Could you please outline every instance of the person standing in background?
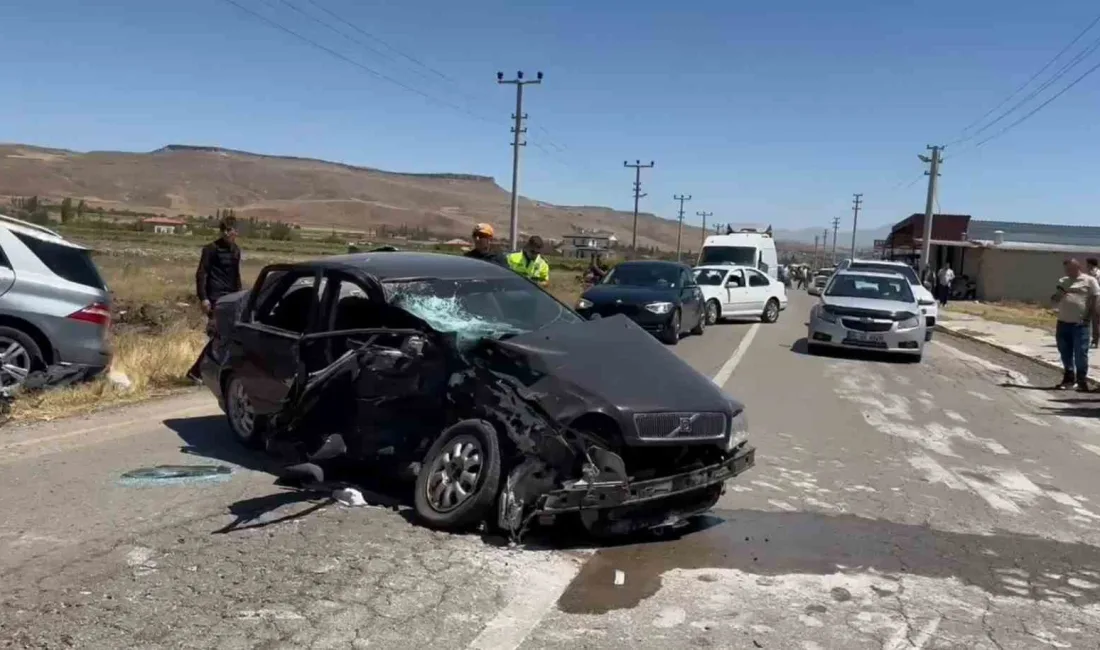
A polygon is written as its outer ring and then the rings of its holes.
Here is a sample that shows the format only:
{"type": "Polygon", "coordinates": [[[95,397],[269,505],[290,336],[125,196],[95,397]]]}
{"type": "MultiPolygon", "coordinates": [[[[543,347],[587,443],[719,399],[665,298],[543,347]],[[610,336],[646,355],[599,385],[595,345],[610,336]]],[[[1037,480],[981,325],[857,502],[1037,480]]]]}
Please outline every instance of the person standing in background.
{"type": "Polygon", "coordinates": [[[475,226],[472,234],[474,243],[474,247],[469,251],[465,253],[465,256],[493,263],[507,268],[507,263],[503,254],[492,249],[494,234],[494,229],[490,224],[484,223],[480,223],[475,226]]]}
{"type": "Polygon", "coordinates": [[[220,237],[203,247],[196,273],[196,291],[204,314],[212,318],[214,304],[220,297],[239,291],[242,287],[240,270],[241,252],[236,240],[238,235],[235,217],[230,216],[224,218],[219,225],[220,237]]]}
{"type": "MultiPolygon", "coordinates": [[[[237,236],[236,221],[234,217],[228,215],[219,224],[220,237],[202,248],[200,259],[196,273],[196,291],[203,313],[207,317],[206,334],[213,339],[215,324],[214,317],[214,305],[220,297],[242,290],[242,286],[240,270],[241,252],[236,242],[237,236]]],[[[202,354],[188,372],[188,377],[196,381],[201,381],[200,370],[202,354]]]]}
{"type": "Polygon", "coordinates": [[[954,273],[949,264],[945,264],[939,271],[937,277],[937,291],[939,302],[941,306],[946,306],[950,297],[951,287],[955,277],[954,273]]]}
{"type": "Polygon", "coordinates": [[[527,243],[521,251],[514,252],[507,256],[507,263],[511,270],[543,287],[547,287],[549,283],[549,264],[542,258],[543,241],[541,237],[535,235],[530,237],[527,243]]]}
{"type": "MultiPolygon", "coordinates": [[[[1100,309],[1096,309],[1093,313],[1091,324],[1091,344],[1094,349],[1100,347],[1100,309]]],[[[1100,283],[1100,260],[1094,257],[1086,260],[1088,274],[1100,283]]]]}
{"type": "Polygon", "coordinates": [[[1065,275],[1058,282],[1052,301],[1057,306],[1056,343],[1064,369],[1064,376],[1057,388],[1063,390],[1075,385],[1079,391],[1085,392],[1089,391],[1088,378],[1089,331],[1097,308],[1097,298],[1100,293],[1100,283],[1092,276],[1082,272],[1080,263],[1075,258],[1064,261],[1065,275]]]}

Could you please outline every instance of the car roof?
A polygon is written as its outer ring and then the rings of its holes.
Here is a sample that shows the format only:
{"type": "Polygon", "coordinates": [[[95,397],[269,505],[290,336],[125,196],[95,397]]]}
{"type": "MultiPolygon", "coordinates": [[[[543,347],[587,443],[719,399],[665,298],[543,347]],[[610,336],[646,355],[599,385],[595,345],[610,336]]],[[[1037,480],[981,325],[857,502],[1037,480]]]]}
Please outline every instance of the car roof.
{"type": "Polygon", "coordinates": [[[890,272],[884,271],[870,271],[855,269],[845,269],[836,273],[837,276],[865,276],[891,278],[905,278],[899,273],[890,272]]]}
{"type": "Polygon", "coordinates": [[[708,270],[717,270],[721,271],[738,270],[748,269],[757,270],[753,267],[740,264],[707,264],[705,265],[700,265],[693,268],[697,270],[703,269],[708,270]]]}
{"type": "Polygon", "coordinates": [[[865,259],[856,259],[850,261],[850,264],[867,264],[884,265],[900,267],[909,267],[909,265],[904,262],[891,260],[865,259]]]}
{"type": "Polygon", "coordinates": [[[381,281],[409,278],[472,279],[517,278],[513,271],[493,263],[463,256],[438,253],[383,251],[330,256],[300,263],[298,266],[340,270],[352,270],[372,276],[381,281]]]}
{"type": "Polygon", "coordinates": [[[0,227],[4,227],[16,233],[37,239],[72,248],[83,250],[88,250],[84,247],[67,240],[58,233],[46,227],[30,222],[19,219],[0,213],[0,227]]]}
{"type": "Polygon", "coordinates": [[[619,263],[616,267],[627,266],[661,266],[672,267],[691,270],[691,267],[684,263],[680,262],[660,260],[632,260],[619,263]]]}

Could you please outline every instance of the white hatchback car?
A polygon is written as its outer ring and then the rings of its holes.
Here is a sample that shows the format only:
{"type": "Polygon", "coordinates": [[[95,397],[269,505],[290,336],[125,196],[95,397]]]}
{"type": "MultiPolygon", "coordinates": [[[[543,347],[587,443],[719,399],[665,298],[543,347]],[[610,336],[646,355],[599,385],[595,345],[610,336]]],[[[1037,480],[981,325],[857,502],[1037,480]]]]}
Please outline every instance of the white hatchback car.
{"type": "Polygon", "coordinates": [[[785,286],[780,281],[774,280],[752,267],[732,265],[707,265],[694,268],[695,279],[703,293],[707,325],[727,317],[759,317],[763,323],[771,323],[778,320],[779,313],[787,308],[788,300],[785,286]]]}

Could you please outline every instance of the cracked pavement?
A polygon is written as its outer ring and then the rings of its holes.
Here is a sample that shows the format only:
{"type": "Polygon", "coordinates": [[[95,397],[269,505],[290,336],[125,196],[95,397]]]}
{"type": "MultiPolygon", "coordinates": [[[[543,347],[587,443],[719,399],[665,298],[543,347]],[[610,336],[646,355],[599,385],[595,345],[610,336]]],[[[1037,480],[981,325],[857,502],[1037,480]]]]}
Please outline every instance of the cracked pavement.
{"type": "MultiPolygon", "coordinates": [[[[712,513],[670,538],[643,536],[599,548],[563,535],[549,535],[530,548],[503,547],[477,536],[436,533],[410,523],[403,508],[335,506],[326,496],[290,493],[273,486],[265,459],[235,448],[209,399],[200,393],[71,422],[0,432],[0,648],[405,648],[435,645],[481,648],[944,648],[1100,648],[1100,397],[1040,390],[1057,379],[1046,370],[1015,357],[939,334],[919,366],[870,357],[807,356],[802,339],[810,298],[797,292],[777,325],[719,324],[673,349],[709,377],[716,375],[744,339],[751,340],[725,389],[746,403],[759,466],[734,482],[712,513]],[[154,464],[230,464],[232,476],[176,484],[125,484],[121,473],[154,464]]],[[[393,504],[387,495],[369,495],[376,504],[393,504]]]]}

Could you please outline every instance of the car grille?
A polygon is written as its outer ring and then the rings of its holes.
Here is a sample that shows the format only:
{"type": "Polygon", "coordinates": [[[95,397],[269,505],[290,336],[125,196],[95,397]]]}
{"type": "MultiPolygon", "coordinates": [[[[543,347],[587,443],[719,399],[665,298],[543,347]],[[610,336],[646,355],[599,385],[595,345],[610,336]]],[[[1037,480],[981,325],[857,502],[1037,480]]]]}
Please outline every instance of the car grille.
{"type": "Polygon", "coordinates": [[[891,330],[893,322],[864,321],[847,318],[843,318],[842,323],[844,327],[851,330],[855,330],[867,332],[887,332],[891,330]]]}
{"type": "Polygon", "coordinates": [[[638,309],[637,305],[623,304],[607,304],[597,306],[594,310],[602,317],[608,317],[620,314],[630,317],[637,315],[638,309]]]}
{"type": "Polygon", "coordinates": [[[641,413],[634,416],[635,424],[640,438],[645,440],[719,439],[727,434],[727,416],[722,413],[698,413],[684,412],[682,413],[641,413]]]}
{"type": "Polygon", "coordinates": [[[884,342],[858,341],[851,339],[843,339],[842,342],[844,345],[856,347],[883,350],[888,349],[888,345],[884,342]]]}
{"type": "Polygon", "coordinates": [[[903,316],[901,312],[894,312],[879,310],[834,306],[828,306],[829,311],[839,316],[846,317],[864,317],[876,319],[891,320],[903,320],[912,314],[903,316]]]}

